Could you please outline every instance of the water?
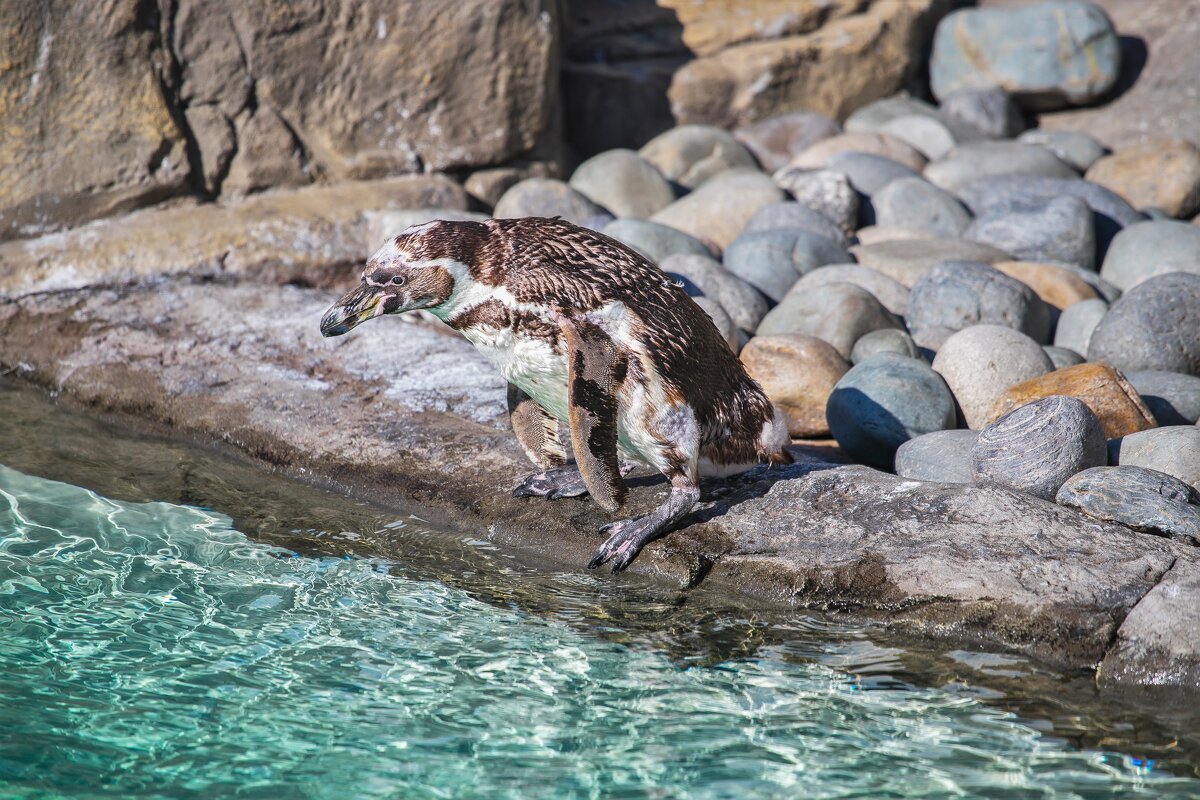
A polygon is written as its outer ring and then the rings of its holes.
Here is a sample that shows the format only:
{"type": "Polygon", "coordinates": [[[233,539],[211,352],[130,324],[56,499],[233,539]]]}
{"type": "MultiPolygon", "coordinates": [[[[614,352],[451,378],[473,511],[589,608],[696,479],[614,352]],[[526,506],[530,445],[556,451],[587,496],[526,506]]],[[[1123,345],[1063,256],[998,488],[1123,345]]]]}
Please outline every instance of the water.
{"type": "Polygon", "coordinates": [[[593,635],[564,616],[531,615],[516,604],[492,603],[383,559],[305,557],[278,546],[249,540],[222,514],[187,506],[115,501],[77,487],[0,467],[0,794],[5,797],[521,798],[616,797],[756,798],[761,797],[1198,797],[1200,782],[1171,776],[1114,753],[1076,750],[966,693],[914,687],[835,669],[838,659],[871,661],[849,650],[872,647],[853,637],[829,643],[824,659],[800,661],[786,643],[754,647],[754,656],[709,663],[673,659],[660,650],[593,635]]]}

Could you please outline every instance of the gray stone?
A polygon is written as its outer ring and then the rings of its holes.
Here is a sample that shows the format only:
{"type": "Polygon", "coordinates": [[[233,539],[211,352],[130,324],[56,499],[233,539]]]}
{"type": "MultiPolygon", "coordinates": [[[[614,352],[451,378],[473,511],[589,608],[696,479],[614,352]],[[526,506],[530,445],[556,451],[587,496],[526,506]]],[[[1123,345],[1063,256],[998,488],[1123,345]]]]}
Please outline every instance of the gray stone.
{"type": "Polygon", "coordinates": [[[1125,372],[1143,370],[1164,370],[1200,376],[1200,286],[1200,274],[1177,272],[1151,278],[1137,285],[1114,303],[1095,329],[1090,340],[1087,356],[1089,361],[1107,363],[1125,372]]]}
{"type": "Polygon", "coordinates": [[[1101,686],[1114,686],[1137,684],[1145,686],[1200,686],[1200,638],[1194,634],[1200,627],[1200,603],[1195,602],[1200,593],[1200,560],[1179,558],[1172,566],[1126,615],[1098,671],[1097,679],[1101,686]]]}
{"type": "Polygon", "coordinates": [[[1019,259],[1028,261],[1073,263],[1088,269],[1094,269],[1096,248],[1093,215],[1086,203],[1076,198],[1067,196],[1057,198],[1040,208],[979,217],[962,233],[963,238],[1003,248],[1019,259]]]}
{"type": "Polygon", "coordinates": [[[1049,150],[1082,175],[1090,166],[1108,153],[1107,148],[1093,137],[1078,131],[1034,129],[1022,133],[1017,139],[1018,141],[1041,146],[1049,150]]]}
{"type": "Polygon", "coordinates": [[[1086,469],[1105,465],[1107,456],[1103,431],[1094,413],[1078,398],[1054,395],[1018,407],[981,430],[971,454],[973,476],[976,481],[996,483],[1052,501],[1062,485],[1071,477],[1086,469]]]}
{"type": "Polygon", "coordinates": [[[1157,220],[1132,224],[1120,231],[1112,240],[1104,259],[1100,276],[1121,290],[1126,291],[1151,277],[1171,272],[1188,272],[1200,274],[1200,226],[1173,220],[1157,220]]]}
{"type": "Polygon", "coordinates": [[[635,248],[660,266],[670,255],[681,254],[705,256],[711,258],[714,254],[707,245],[691,236],[668,226],[645,220],[627,218],[614,221],[603,227],[603,233],[635,248]]]}
{"type": "Polygon", "coordinates": [[[1176,478],[1193,487],[1200,489],[1200,427],[1190,424],[1150,429],[1129,434],[1109,443],[1109,462],[1123,466],[1133,466],[1156,470],[1176,478]]]}
{"type": "Polygon", "coordinates": [[[733,131],[733,136],[749,149],[766,172],[773,172],[783,167],[802,151],[818,141],[841,133],[841,128],[836,121],[822,114],[809,111],[792,111],[753,124],[741,127],[733,131]]]}
{"type": "Polygon", "coordinates": [[[675,200],[674,191],[656,168],[633,151],[626,149],[616,149],[600,153],[585,161],[576,168],[569,181],[569,185],[598,205],[607,209],[618,217],[647,218],[675,200]]]}
{"type": "MultiPolygon", "coordinates": [[[[804,274],[796,285],[811,288],[829,283],[840,282],[855,284],[869,291],[892,313],[898,316],[905,316],[907,308],[909,290],[893,279],[875,270],[855,264],[831,264],[814,269],[804,274]]],[[[801,291],[794,286],[792,290],[801,291]]]]}
{"type": "Polygon", "coordinates": [[[921,231],[947,238],[958,237],[971,223],[971,214],[955,196],[917,177],[908,177],[893,181],[871,197],[877,226],[895,227],[921,231]]]}
{"type": "Polygon", "coordinates": [[[919,173],[904,164],[882,156],[856,152],[842,152],[833,155],[826,161],[825,168],[845,174],[849,180],[852,187],[862,195],[871,196],[892,181],[907,177],[919,177],[919,173]]]}
{"type": "Polygon", "coordinates": [[[909,298],[907,322],[914,335],[925,329],[940,328],[957,331],[979,324],[1001,325],[1020,331],[1040,343],[1047,343],[1049,336],[1049,311],[1045,304],[1029,286],[987,265],[969,262],[945,261],[930,269],[913,285],[909,298]]]}
{"type": "Polygon", "coordinates": [[[845,283],[832,283],[811,288],[806,286],[792,289],[764,318],[757,329],[756,335],[770,335],[800,333],[820,338],[834,346],[844,359],[848,359],[856,342],[866,333],[883,328],[903,329],[900,321],[893,315],[868,291],[856,285],[845,283]]]}
{"type": "Polygon", "coordinates": [[[958,143],[984,138],[983,134],[972,126],[952,117],[930,103],[905,94],[899,94],[872,102],[856,110],[845,120],[844,127],[847,132],[859,132],[863,133],[880,132],[891,122],[901,117],[922,116],[937,121],[949,131],[958,143]]]}
{"type": "Polygon", "coordinates": [[[1196,543],[1200,537],[1200,495],[1192,486],[1159,471],[1135,466],[1097,466],[1078,473],[1065,482],[1056,494],[1056,501],[1061,505],[1076,508],[1097,519],[1119,523],[1139,531],[1183,539],[1189,543],[1196,543]]]}
{"type": "Polygon", "coordinates": [[[1134,371],[1126,374],[1126,378],[1139,394],[1161,426],[1191,425],[1200,420],[1200,377],[1165,371],[1134,371]]]}
{"type": "Polygon", "coordinates": [[[698,292],[700,296],[709,297],[719,302],[739,329],[748,333],[753,333],[769,309],[769,304],[760,292],[748,283],[724,268],[720,262],[708,256],[693,254],[676,253],[665,258],[659,263],[663,270],[686,281],[689,294],[694,296],[698,292]]]}
{"type": "Polygon", "coordinates": [[[904,330],[889,328],[885,328],[866,333],[857,340],[852,348],[850,360],[852,364],[857,364],[879,353],[891,353],[912,358],[921,358],[920,351],[913,339],[904,330]]]}
{"type": "Polygon", "coordinates": [[[1062,347],[1050,345],[1047,345],[1042,348],[1050,358],[1056,370],[1078,365],[1086,362],[1085,358],[1074,350],[1062,347]]]}
{"type": "Polygon", "coordinates": [[[1053,0],[1012,8],[962,9],[941,20],[935,34],[930,65],[930,84],[935,97],[943,99],[960,90],[1000,87],[1024,108],[1042,111],[1086,104],[1102,97],[1114,86],[1120,74],[1121,50],[1118,37],[1106,15],[1095,4],[1070,0],[1053,0]]]}
{"type": "Polygon", "coordinates": [[[841,227],[824,215],[803,204],[792,201],[786,201],[763,207],[751,217],[742,231],[742,235],[771,230],[803,230],[825,237],[843,247],[849,246],[849,240],[841,227]]]}
{"type": "Polygon", "coordinates": [[[784,194],[768,176],[756,170],[739,168],[725,171],[707,181],[703,185],[654,214],[650,220],[673,227],[703,241],[712,242],[716,247],[724,249],[740,234],[746,223],[759,209],[784,200],[784,194]]]}
{"type": "Polygon", "coordinates": [[[1099,298],[1080,301],[1069,306],[1061,312],[1055,331],[1054,345],[1085,355],[1087,354],[1092,333],[1108,310],[1108,304],[1099,298]]]}
{"type": "Polygon", "coordinates": [[[1008,141],[980,141],[967,143],[956,148],[945,158],[930,163],[923,174],[930,182],[962,197],[961,190],[976,181],[1001,176],[1024,176],[1050,178],[1078,178],[1077,172],[1047,149],[1031,144],[1008,141]]]}
{"type": "Polygon", "coordinates": [[[910,289],[918,279],[937,264],[946,261],[968,261],[988,264],[1012,260],[1011,255],[992,246],[954,239],[921,239],[917,240],[891,240],[869,245],[859,245],[849,248],[858,263],[886,274],[910,289]]]}
{"type": "Polygon", "coordinates": [[[954,427],[955,419],[954,399],[944,382],[924,361],[889,353],[880,353],[852,367],[837,383],[827,402],[826,413],[831,433],[845,452],[858,461],[891,469],[897,449],[905,442],[923,434],[954,427]]]}
{"type": "Polygon", "coordinates": [[[971,453],[979,434],[975,431],[960,429],[951,429],[931,432],[909,440],[901,445],[895,455],[895,473],[901,477],[915,480],[965,484],[973,483],[971,453]]]}
{"type": "Polygon", "coordinates": [[[737,353],[740,348],[738,332],[737,328],[730,316],[718,301],[702,296],[693,298],[694,302],[708,315],[730,348],[732,352],[737,353]]]}
{"type": "Polygon", "coordinates": [[[932,366],[946,381],[958,403],[967,426],[978,430],[986,425],[991,408],[1006,389],[1025,380],[1053,371],[1053,363],[1037,342],[1012,328],[995,325],[977,325],[957,332],[948,338],[938,351],[932,366]]]}
{"type": "Polygon", "coordinates": [[[1109,305],[1121,296],[1121,291],[1104,279],[1095,271],[1070,263],[1059,263],[1055,265],[1075,274],[1096,292],[1097,296],[1109,305]]]}
{"type": "Polygon", "coordinates": [[[942,99],[940,107],[943,112],[975,128],[988,137],[1010,139],[1025,129],[1025,119],[1020,110],[1004,90],[996,87],[971,88],[955,91],[942,99]]]}
{"type": "Polygon", "coordinates": [[[846,231],[856,229],[860,208],[859,195],[851,185],[848,177],[839,172],[828,170],[810,170],[794,167],[784,167],[773,174],[773,181],[787,192],[799,203],[822,214],[846,231]]]}
{"type": "Polygon", "coordinates": [[[895,117],[881,127],[880,131],[907,143],[931,161],[945,157],[958,143],[953,134],[941,121],[934,117],[916,114],[895,117]]]}
{"type": "Polygon", "coordinates": [[[683,125],[668,130],[647,142],[639,151],[639,155],[657,169],[665,178],[693,190],[717,174],[733,168],[756,168],[757,164],[750,152],[731,135],[722,129],[705,125],[683,125]]]}
{"type": "Polygon", "coordinates": [[[824,237],[804,231],[768,231],[741,236],[730,245],[724,254],[724,264],[727,269],[757,288],[773,301],[779,302],[801,275],[826,264],[851,262],[848,253],[834,242],[824,237]]]}
{"type": "Polygon", "coordinates": [[[602,214],[605,210],[563,181],[546,178],[530,178],[514,185],[503,194],[495,205],[494,214],[495,218],[542,217],[560,216],[569,221],[579,223],[588,218],[602,214]]]}

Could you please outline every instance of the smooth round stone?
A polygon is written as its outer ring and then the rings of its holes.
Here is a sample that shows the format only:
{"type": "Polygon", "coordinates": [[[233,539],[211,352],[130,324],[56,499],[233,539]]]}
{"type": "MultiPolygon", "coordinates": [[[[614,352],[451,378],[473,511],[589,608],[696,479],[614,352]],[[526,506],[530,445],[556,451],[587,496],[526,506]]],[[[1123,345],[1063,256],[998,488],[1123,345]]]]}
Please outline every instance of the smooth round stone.
{"type": "Polygon", "coordinates": [[[580,164],[569,180],[569,185],[597,204],[607,209],[618,217],[646,218],[675,200],[674,193],[670,185],[657,169],[630,149],[616,149],[600,153],[580,164]]]}
{"type": "Polygon", "coordinates": [[[731,352],[737,353],[739,349],[739,340],[738,331],[730,316],[719,302],[707,297],[694,297],[693,301],[706,313],[730,348],[731,352]]]}
{"type": "Polygon", "coordinates": [[[1186,139],[1165,139],[1157,138],[1144,141],[1120,150],[1095,162],[1087,172],[1086,179],[1112,190],[1138,209],[1157,208],[1172,217],[1181,218],[1190,217],[1200,209],[1200,148],[1186,139]]]}
{"type": "Polygon", "coordinates": [[[638,151],[638,155],[655,167],[664,178],[693,190],[719,173],[736,168],[757,168],[757,163],[751,153],[729,133],[717,127],[704,125],[683,125],[668,130],[650,140],[638,151]]]}
{"type": "Polygon", "coordinates": [[[821,214],[835,223],[844,231],[853,230],[857,225],[860,207],[859,195],[850,184],[848,177],[839,172],[828,170],[811,170],[795,167],[786,167],[774,172],[773,181],[799,203],[821,214]]]}
{"type": "Polygon", "coordinates": [[[857,285],[872,293],[890,312],[898,316],[906,315],[909,290],[893,279],[877,271],[854,264],[831,264],[814,269],[801,277],[791,291],[802,291],[795,286],[813,287],[839,282],[857,285]]]}
{"type": "Polygon", "coordinates": [[[741,234],[773,230],[804,230],[827,238],[843,247],[847,247],[849,242],[842,228],[822,214],[800,203],[792,201],[786,201],[762,207],[747,223],[741,234]]]}
{"type": "Polygon", "coordinates": [[[885,127],[894,120],[901,117],[920,116],[932,119],[943,125],[952,135],[957,143],[985,138],[980,131],[952,117],[933,105],[923,100],[902,93],[874,101],[857,109],[846,119],[843,127],[847,132],[866,133],[883,132],[885,127]]]}
{"type": "Polygon", "coordinates": [[[1117,34],[1107,16],[1095,4],[1073,0],[1052,0],[1017,7],[958,10],[943,18],[936,28],[930,62],[930,82],[933,95],[941,100],[961,90],[1000,87],[1025,109],[1051,110],[1089,103],[1104,96],[1115,84],[1120,74],[1121,50],[1117,34]]]}
{"type": "Polygon", "coordinates": [[[1056,371],[1059,370],[1085,363],[1084,357],[1075,351],[1062,347],[1051,345],[1046,345],[1042,348],[1050,358],[1056,371]]]}
{"type": "Polygon", "coordinates": [[[1150,278],[1134,287],[1114,303],[1093,331],[1087,355],[1089,361],[1107,363],[1123,371],[1162,370],[1200,376],[1200,274],[1176,272],[1150,278]]]}
{"type": "Polygon", "coordinates": [[[1200,377],[1165,371],[1134,371],[1126,374],[1126,378],[1140,395],[1153,414],[1160,426],[1195,425],[1200,418],[1200,377]]]}
{"type": "Polygon", "coordinates": [[[610,224],[616,220],[615,216],[606,212],[602,212],[585,218],[577,222],[580,226],[594,231],[600,233],[610,224]]]}
{"type": "Polygon", "coordinates": [[[1078,178],[1077,172],[1045,148],[1025,143],[1006,141],[979,141],[966,143],[955,148],[947,157],[929,164],[924,173],[925,178],[932,183],[960,196],[960,190],[978,180],[999,176],[1012,176],[1016,175],[1058,178],[1078,178]]]}
{"type": "Polygon", "coordinates": [[[545,217],[559,216],[575,224],[602,214],[606,211],[563,181],[547,178],[530,178],[515,184],[504,193],[497,202],[494,209],[494,218],[545,217]]]}
{"type": "Polygon", "coordinates": [[[901,329],[883,328],[865,334],[856,341],[851,351],[850,360],[852,364],[858,364],[879,353],[889,353],[912,358],[921,358],[920,350],[910,335],[901,329]]]}
{"type": "Polygon", "coordinates": [[[922,231],[938,236],[950,238],[959,236],[971,223],[971,214],[955,196],[918,177],[907,177],[892,181],[872,196],[871,203],[874,209],[876,224],[883,227],[891,227],[922,231]]]}
{"type": "Polygon", "coordinates": [[[702,242],[676,229],[650,221],[629,218],[614,221],[605,226],[602,231],[606,235],[616,239],[636,249],[656,263],[661,265],[664,260],[673,254],[686,254],[712,257],[712,250],[702,242]]]}
{"type": "Polygon", "coordinates": [[[1014,211],[975,219],[962,233],[963,238],[1003,248],[1020,259],[1032,261],[1051,261],[1077,264],[1089,269],[1094,268],[1096,246],[1092,211],[1084,202],[1074,197],[1058,197],[1041,208],[1025,211],[1014,211]]]}
{"type": "Polygon", "coordinates": [[[896,239],[868,245],[859,245],[849,248],[857,262],[892,277],[904,286],[911,288],[919,278],[939,263],[946,261],[968,261],[987,264],[1011,260],[1011,256],[1003,251],[985,244],[954,239],[935,238],[914,240],[896,239]]]}
{"type": "Polygon", "coordinates": [[[850,369],[850,365],[830,344],[816,337],[799,334],[756,336],[743,349],[741,359],[751,377],[755,379],[787,418],[789,434],[793,437],[824,437],[830,435],[826,417],[826,402],[838,380],[850,369]]]}
{"type": "Polygon", "coordinates": [[[752,334],[769,309],[769,304],[759,291],[748,283],[724,268],[719,261],[704,255],[677,253],[663,259],[659,264],[663,270],[686,281],[689,295],[699,295],[716,300],[725,310],[738,329],[752,334]]]}
{"type": "Polygon", "coordinates": [[[1023,132],[1016,140],[1022,142],[1042,146],[1053,153],[1079,173],[1084,173],[1097,161],[1109,152],[1104,145],[1089,135],[1080,132],[1037,129],[1023,132]]]}
{"type": "Polygon", "coordinates": [[[900,163],[919,173],[929,161],[914,148],[897,138],[881,133],[845,133],[820,141],[801,152],[787,166],[811,169],[827,168],[829,159],[841,153],[854,153],[874,155],[900,163]]]}
{"type": "Polygon", "coordinates": [[[1149,278],[1171,272],[1190,272],[1200,274],[1200,226],[1174,220],[1138,222],[1123,229],[1113,239],[1105,256],[1100,272],[1100,276],[1124,292],[1149,278]]]}
{"type": "Polygon", "coordinates": [[[1110,462],[1124,466],[1136,466],[1155,470],[1172,476],[1200,490],[1200,428],[1193,425],[1182,425],[1157,428],[1130,434],[1110,444],[1110,462]]]}
{"type": "Polygon", "coordinates": [[[742,169],[730,169],[707,181],[703,185],[654,214],[650,220],[675,228],[704,241],[710,241],[723,250],[739,235],[747,222],[761,208],[784,200],[784,194],[768,176],[756,170],[742,169]]]}
{"type": "Polygon", "coordinates": [[[828,342],[845,358],[849,360],[854,344],[866,333],[883,328],[903,329],[900,321],[883,307],[873,294],[855,284],[833,283],[821,286],[794,288],[764,318],[757,331],[758,336],[797,333],[815,336],[828,342]]]}
{"type": "Polygon", "coordinates": [[[1108,306],[1103,299],[1091,299],[1078,302],[1064,309],[1061,313],[1055,330],[1054,345],[1086,355],[1092,333],[1099,322],[1107,312],[1108,306]]]}
{"type": "Polygon", "coordinates": [[[943,112],[970,125],[989,137],[1005,139],[1012,138],[1025,129],[1025,119],[1020,110],[1003,89],[990,87],[955,91],[941,100],[940,107],[943,112]]]}
{"type": "Polygon", "coordinates": [[[951,131],[936,117],[914,114],[898,116],[880,127],[881,132],[901,140],[908,144],[930,160],[935,160],[943,157],[951,151],[958,143],[951,131]]]}
{"type": "Polygon", "coordinates": [[[915,282],[910,292],[906,321],[915,335],[923,329],[940,328],[957,331],[976,325],[1002,325],[1022,332],[1036,341],[1046,343],[1049,337],[1049,312],[1043,301],[1028,286],[986,265],[969,262],[946,261],[936,265],[915,282]]]}
{"type": "Polygon", "coordinates": [[[1076,508],[1094,518],[1122,524],[1139,531],[1184,539],[1194,544],[1200,536],[1200,497],[1194,488],[1173,477],[1154,470],[1131,466],[1098,466],[1078,473],[1063,484],[1054,498],[1060,505],[1076,508]]]}
{"type": "Polygon", "coordinates": [[[1104,466],[1107,461],[1106,443],[1099,421],[1083,402],[1073,397],[1052,396],[1021,406],[982,429],[971,453],[973,478],[978,482],[995,483],[1053,501],[1060,487],[1072,476],[1091,467],[1104,466]]]}
{"type": "Polygon", "coordinates": [[[735,240],[724,252],[724,267],[755,287],[773,301],[780,302],[801,275],[826,264],[845,263],[852,260],[847,252],[834,242],[822,236],[799,230],[776,230],[744,235],[735,240]]]}
{"type": "Polygon", "coordinates": [[[852,187],[862,195],[871,196],[893,181],[903,178],[919,178],[919,173],[902,163],[883,156],[853,152],[845,152],[833,155],[826,161],[826,168],[845,174],[849,180],[852,187]]]}
{"type": "Polygon", "coordinates": [[[973,482],[971,453],[979,434],[975,431],[959,429],[930,432],[904,442],[897,451],[895,457],[895,472],[900,477],[915,480],[965,484],[973,482]]]}
{"type": "Polygon", "coordinates": [[[1004,326],[985,324],[960,330],[948,338],[938,350],[932,366],[945,380],[958,402],[967,426],[977,430],[987,424],[991,408],[1006,389],[1015,384],[1053,371],[1053,363],[1037,342],[1020,332],[1004,326]]]}
{"type": "Polygon", "coordinates": [[[888,469],[892,467],[896,451],[906,441],[934,431],[953,428],[955,423],[954,399],[945,383],[924,361],[890,353],[880,353],[852,367],[837,383],[827,402],[826,413],[831,433],[843,450],[858,461],[888,469]]]}
{"type": "Polygon", "coordinates": [[[895,226],[870,225],[858,229],[855,234],[859,245],[870,245],[893,241],[912,241],[937,239],[942,238],[927,231],[895,226]]]}
{"type": "Polygon", "coordinates": [[[1064,309],[1079,302],[1097,297],[1097,292],[1092,286],[1075,272],[1059,264],[1048,263],[1011,261],[992,264],[993,268],[1029,286],[1047,305],[1060,312],[1064,309]]]}
{"type": "Polygon", "coordinates": [[[1118,437],[1155,427],[1157,422],[1136,391],[1120,373],[1108,365],[1084,363],[1051,372],[1011,386],[999,396],[989,413],[989,423],[1012,410],[1035,400],[1054,395],[1075,397],[1085,403],[1097,417],[1107,438],[1118,437]]]}
{"type": "Polygon", "coordinates": [[[822,114],[809,111],[794,111],[769,118],[762,121],[735,129],[732,135],[750,150],[765,171],[772,172],[786,165],[803,150],[821,140],[840,134],[842,130],[836,121],[822,114]]]}

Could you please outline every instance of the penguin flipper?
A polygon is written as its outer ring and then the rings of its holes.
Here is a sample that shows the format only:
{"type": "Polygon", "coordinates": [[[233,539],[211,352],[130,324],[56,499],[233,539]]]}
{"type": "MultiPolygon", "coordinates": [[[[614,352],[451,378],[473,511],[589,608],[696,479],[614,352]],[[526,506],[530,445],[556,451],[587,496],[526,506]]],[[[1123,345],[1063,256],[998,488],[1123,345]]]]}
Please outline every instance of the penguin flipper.
{"type": "Polygon", "coordinates": [[[520,445],[532,463],[538,467],[544,469],[563,466],[566,462],[566,453],[563,445],[559,438],[557,421],[529,396],[514,384],[508,383],[507,401],[511,424],[520,445]]]}
{"type": "Polygon", "coordinates": [[[599,506],[610,513],[617,511],[626,499],[627,488],[622,478],[617,453],[617,392],[623,380],[626,364],[616,345],[606,332],[594,324],[582,319],[562,316],[560,322],[568,349],[568,416],[572,445],[579,470],[590,494],[599,506]]]}

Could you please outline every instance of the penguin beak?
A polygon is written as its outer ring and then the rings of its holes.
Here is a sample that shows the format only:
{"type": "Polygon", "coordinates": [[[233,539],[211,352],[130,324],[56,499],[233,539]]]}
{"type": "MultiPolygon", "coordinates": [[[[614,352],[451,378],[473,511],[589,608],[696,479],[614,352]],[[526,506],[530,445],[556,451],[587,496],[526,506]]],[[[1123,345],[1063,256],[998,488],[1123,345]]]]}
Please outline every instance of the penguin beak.
{"type": "Polygon", "coordinates": [[[376,288],[363,283],[346,294],[323,315],[320,325],[322,336],[329,337],[342,335],[363,322],[384,313],[383,294],[376,288]]]}

